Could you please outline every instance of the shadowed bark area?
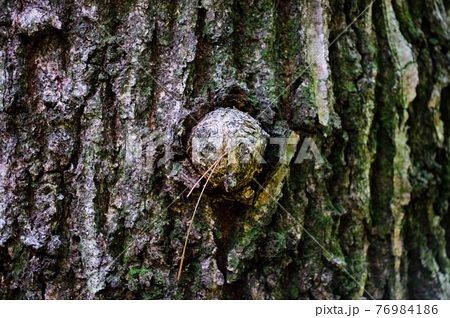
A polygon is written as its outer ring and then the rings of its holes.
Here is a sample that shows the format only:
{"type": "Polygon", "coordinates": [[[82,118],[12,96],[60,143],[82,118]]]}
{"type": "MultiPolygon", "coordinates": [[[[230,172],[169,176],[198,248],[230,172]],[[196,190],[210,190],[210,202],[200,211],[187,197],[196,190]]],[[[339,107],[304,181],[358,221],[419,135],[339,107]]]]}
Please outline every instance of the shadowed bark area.
{"type": "Polygon", "coordinates": [[[343,0],[219,0],[215,1],[97,0],[0,0],[0,299],[360,299],[450,299],[450,163],[450,2],[446,0],[415,1],[407,0],[343,0]],[[186,233],[201,187],[185,197],[200,175],[191,161],[188,142],[193,128],[206,114],[219,108],[234,107],[254,117],[272,138],[291,138],[283,157],[275,143],[267,146],[261,171],[250,184],[255,198],[246,203],[218,188],[207,187],[191,231],[180,282],[176,279],[186,233]]]}

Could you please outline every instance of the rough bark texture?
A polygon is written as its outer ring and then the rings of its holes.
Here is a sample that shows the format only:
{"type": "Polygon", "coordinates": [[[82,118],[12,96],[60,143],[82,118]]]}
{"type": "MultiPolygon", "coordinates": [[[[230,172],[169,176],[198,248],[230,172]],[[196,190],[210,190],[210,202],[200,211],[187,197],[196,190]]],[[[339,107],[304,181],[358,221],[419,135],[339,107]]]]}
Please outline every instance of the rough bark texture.
{"type": "Polygon", "coordinates": [[[0,298],[7,299],[169,299],[229,298],[264,299],[450,298],[450,212],[450,0],[376,0],[351,27],[347,28],[369,4],[370,0],[206,0],[194,1],[120,0],[0,0],[0,298]],[[192,128],[208,111],[234,106],[256,118],[271,137],[294,137],[285,154],[289,162],[280,162],[276,144],[267,146],[263,170],[251,184],[256,196],[252,205],[243,204],[218,189],[206,190],[194,223],[180,282],[176,279],[185,235],[200,189],[186,199],[187,190],[199,176],[189,159],[187,145],[192,128]],[[294,163],[306,139],[316,145],[324,161],[309,159],[294,163]]]}

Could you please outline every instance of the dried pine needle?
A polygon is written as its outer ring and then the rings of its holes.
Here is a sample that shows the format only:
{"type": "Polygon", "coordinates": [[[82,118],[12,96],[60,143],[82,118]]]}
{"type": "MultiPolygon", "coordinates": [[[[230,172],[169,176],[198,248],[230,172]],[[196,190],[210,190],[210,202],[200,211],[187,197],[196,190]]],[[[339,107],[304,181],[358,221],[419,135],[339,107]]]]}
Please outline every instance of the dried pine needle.
{"type": "Polygon", "coordinates": [[[182,255],[178,275],[178,280],[180,279],[185,253],[190,232],[194,219],[196,212],[203,194],[206,187],[217,166],[219,165],[220,161],[228,152],[229,151],[227,151],[217,159],[214,163],[202,176],[194,185],[188,195],[189,196],[193,190],[194,188],[211,169],[213,169],[212,170],[207,179],[204,186],[203,187],[200,195],[194,210],[190,223],[186,237],[182,255]]]}
{"type": "Polygon", "coordinates": [[[216,167],[220,161],[229,151],[227,151],[219,157],[211,166],[197,181],[193,186],[187,196],[188,197],[189,197],[191,193],[192,193],[194,189],[200,182],[210,170],[216,167]]]}

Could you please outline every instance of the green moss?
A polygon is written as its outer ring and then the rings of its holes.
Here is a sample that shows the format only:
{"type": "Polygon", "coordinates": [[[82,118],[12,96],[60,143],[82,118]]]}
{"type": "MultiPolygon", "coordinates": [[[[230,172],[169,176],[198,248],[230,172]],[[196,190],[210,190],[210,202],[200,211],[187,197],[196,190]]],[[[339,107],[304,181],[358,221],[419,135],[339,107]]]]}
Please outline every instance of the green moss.
{"type": "Polygon", "coordinates": [[[177,293],[176,293],[174,298],[172,299],[178,300],[182,300],[183,298],[183,294],[181,292],[177,291],[177,293]]]}
{"type": "Polygon", "coordinates": [[[164,276],[163,276],[159,273],[155,273],[153,277],[155,284],[160,286],[164,286],[165,284],[165,280],[164,276]]]}
{"type": "Polygon", "coordinates": [[[299,293],[298,289],[295,285],[291,285],[290,290],[290,297],[293,299],[298,299],[299,295],[299,293]]]}
{"type": "Polygon", "coordinates": [[[230,264],[232,268],[237,268],[239,265],[239,260],[235,258],[234,258],[230,260],[230,264]]]}
{"type": "Polygon", "coordinates": [[[222,232],[217,229],[215,232],[215,235],[217,239],[221,239],[223,235],[222,232]]]}
{"type": "MultiPolygon", "coordinates": [[[[300,101],[307,104],[309,106],[315,107],[315,93],[314,93],[316,89],[314,83],[314,81],[309,81],[308,85],[306,86],[301,86],[300,95],[300,101]]],[[[301,105],[296,105],[297,107],[301,105]]]]}
{"type": "Polygon", "coordinates": [[[15,262],[16,264],[13,270],[13,276],[16,281],[19,277],[19,276],[26,264],[26,260],[22,257],[17,261],[15,262]]]}
{"type": "Polygon", "coordinates": [[[423,13],[421,10],[422,4],[421,6],[420,2],[414,4],[412,12],[417,14],[419,12],[418,16],[412,16],[409,9],[408,2],[406,1],[394,1],[392,2],[396,17],[400,23],[400,28],[403,35],[409,43],[410,42],[417,41],[423,34],[419,26],[417,26],[421,24],[415,24],[415,22],[420,20],[423,13]]]}
{"type": "Polygon", "coordinates": [[[148,273],[152,273],[152,269],[149,269],[144,268],[140,269],[132,269],[128,272],[127,276],[131,277],[135,277],[133,276],[138,275],[148,273]]]}
{"type": "Polygon", "coordinates": [[[143,299],[148,300],[160,299],[163,297],[164,297],[165,292],[163,289],[157,288],[152,288],[152,291],[147,293],[144,293],[143,295],[143,299]]]}
{"type": "Polygon", "coordinates": [[[429,40],[430,44],[434,45],[438,45],[439,44],[439,40],[435,38],[430,38],[429,40]]]}
{"type": "Polygon", "coordinates": [[[23,245],[19,244],[15,245],[14,245],[13,249],[12,258],[13,260],[17,258],[22,250],[23,249],[23,245]]]}
{"type": "Polygon", "coordinates": [[[119,152],[117,158],[118,156],[118,160],[121,160],[125,158],[126,152],[125,148],[122,147],[119,152]]]}

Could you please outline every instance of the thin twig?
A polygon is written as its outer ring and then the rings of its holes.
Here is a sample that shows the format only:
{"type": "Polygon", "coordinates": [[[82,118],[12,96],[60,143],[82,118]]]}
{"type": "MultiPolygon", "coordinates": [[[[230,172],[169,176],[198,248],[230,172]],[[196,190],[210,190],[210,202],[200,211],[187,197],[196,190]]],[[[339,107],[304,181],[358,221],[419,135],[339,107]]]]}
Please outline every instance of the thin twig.
{"type": "Polygon", "coordinates": [[[205,189],[209,181],[220,161],[220,159],[227,153],[225,153],[212,165],[204,175],[212,168],[212,170],[208,177],[202,190],[194,210],[188,230],[185,242],[181,259],[180,268],[179,266],[178,281],[180,278],[183,264],[184,258],[185,253],[191,228],[193,223],[196,212],[205,189]]]}
{"type": "Polygon", "coordinates": [[[211,169],[215,167],[218,163],[229,151],[227,151],[219,157],[211,166],[197,181],[193,186],[187,196],[188,198],[194,189],[200,182],[211,169]]]}

